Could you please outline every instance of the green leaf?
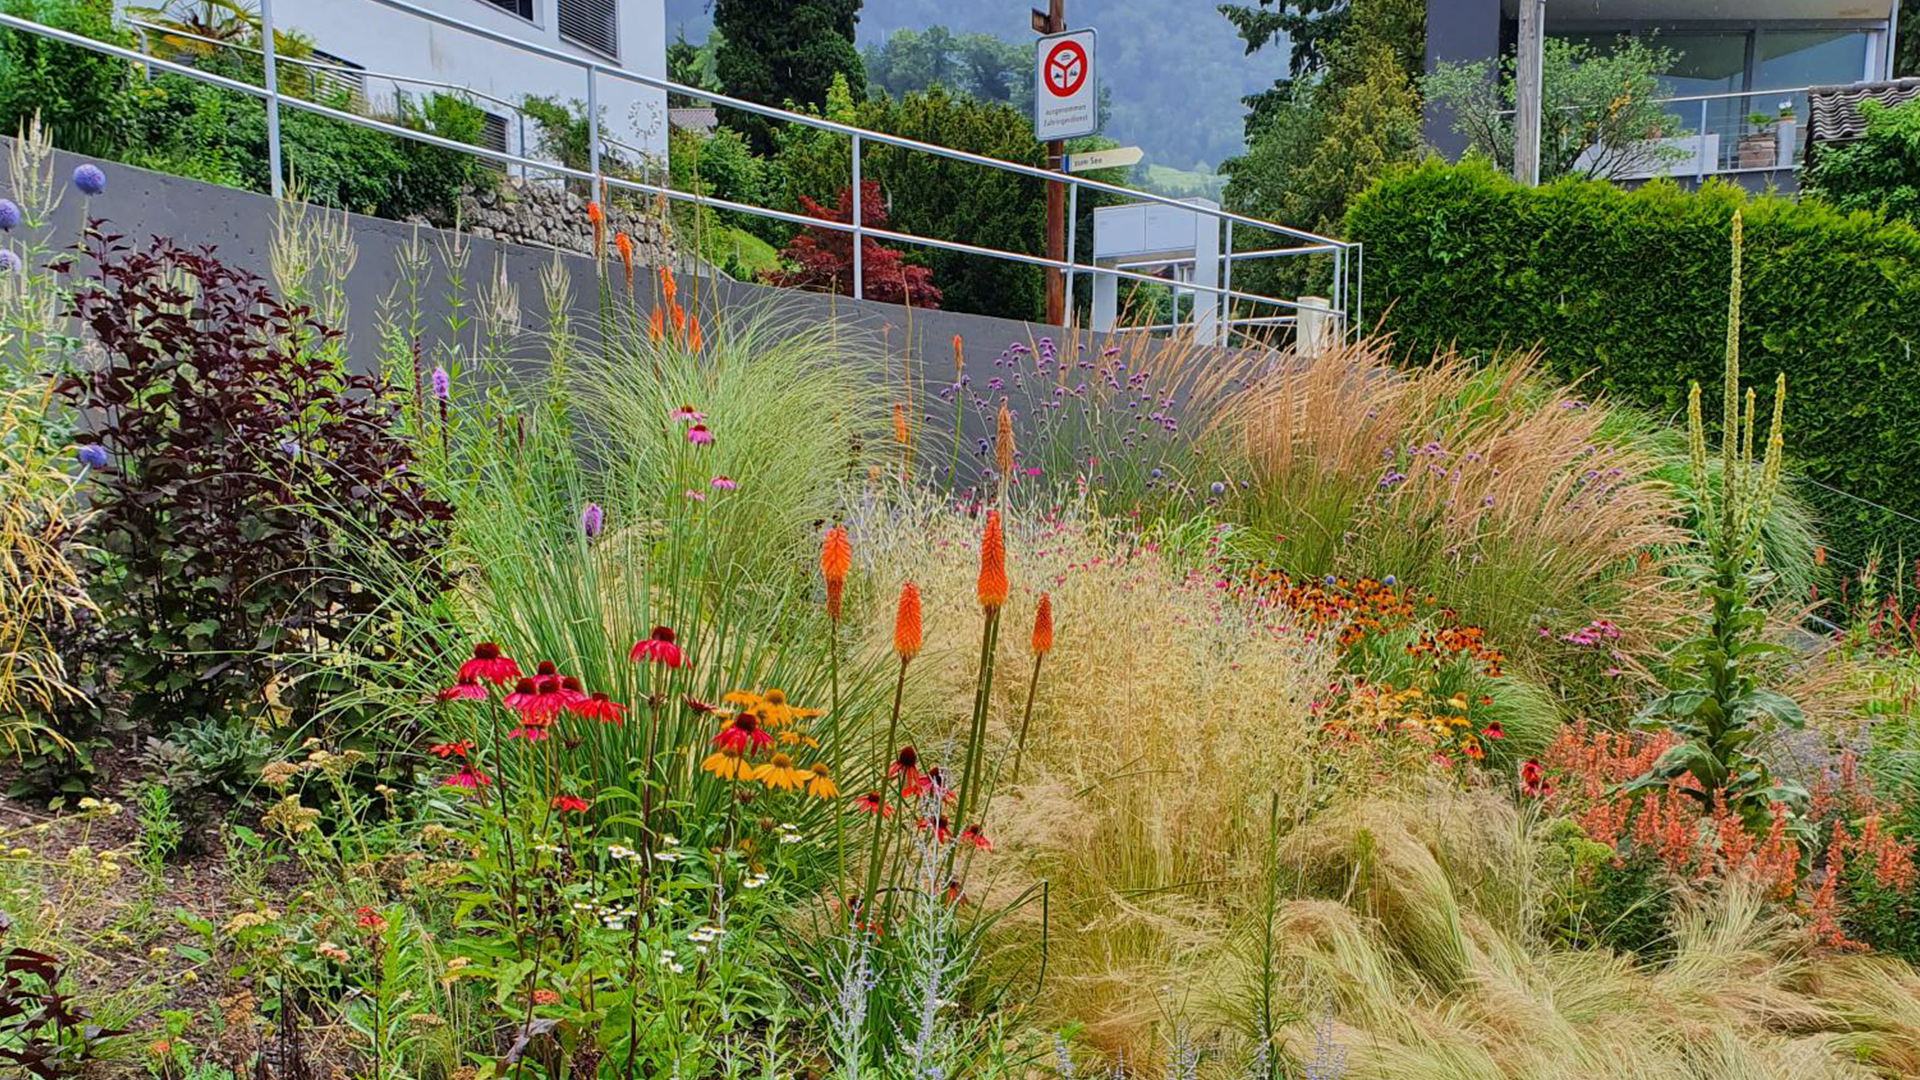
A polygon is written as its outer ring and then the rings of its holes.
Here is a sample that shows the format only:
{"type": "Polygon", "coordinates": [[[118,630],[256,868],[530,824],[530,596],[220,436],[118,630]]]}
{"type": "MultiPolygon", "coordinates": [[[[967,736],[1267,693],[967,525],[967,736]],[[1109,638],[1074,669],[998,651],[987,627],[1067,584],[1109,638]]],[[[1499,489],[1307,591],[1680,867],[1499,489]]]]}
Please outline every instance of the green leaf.
{"type": "Polygon", "coordinates": [[[1755,688],[1733,703],[1732,714],[1736,722],[1744,723],[1756,717],[1764,716],[1795,730],[1803,730],[1806,725],[1805,713],[1793,699],[1777,691],[1764,688],[1755,688]]]}

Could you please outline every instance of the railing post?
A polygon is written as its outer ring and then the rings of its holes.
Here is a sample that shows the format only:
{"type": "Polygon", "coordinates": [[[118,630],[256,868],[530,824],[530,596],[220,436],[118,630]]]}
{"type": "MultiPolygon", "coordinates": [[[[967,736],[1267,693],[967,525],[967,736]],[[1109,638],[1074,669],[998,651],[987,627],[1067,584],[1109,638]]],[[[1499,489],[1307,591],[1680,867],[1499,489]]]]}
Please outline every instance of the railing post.
{"type": "MultiPolygon", "coordinates": [[[[134,29],[140,44],[140,51],[144,57],[151,54],[151,47],[145,27],[136,25],[134,29]]],[[[143,73],[143,80],[150,84],[152,80],[152,69],[150,63],[143,62],[141,65],[143,73]]]]}
{"type": "Polygon", "coordinates": [[[269,161],[271,181],[270,188],[273,197],[278,198],[283,194],[282,159],[280,132],[279,97],[277,82],[276,55],[277,51],[272,10],[272,0],[261,0],[259,10],[263,52],[269,161]]]}
{"type": "Polygon", "coordinates": [[[861,156],[862,145],[860,136],[856,134],[851,137],[851,217],[853,245],[852,266],[854,299],[864,299],[863,233],[863,202],[861,156]]]}
{"type": "Polygon", "coordinates": [[[597,93],[597,75],[598,65],[590,63],[587,67],[587,112],[590,171],[592,175],[589,201],[598,201],[601,191],[601,161],[597,93]]]}
{"type": "MultiPolygon", "coordinates": [[[[516,108],[515,112],[517,127],[517,141],[516,152],[520,157],[525,158],[529,156],[525,136],[525,121],[526,117],[524,109],[516,108]]],[[[519,166],[521,178],[525,181],[530,179],[527,166],[523,161],[519,166]]]]}
{"type": "Polygon", "coordinates": [[[1698,149],[1696,157],[1696,189],[1703,184],[1706,170],[1708,111],[1708,100],[1703,98],[1700,103],[1700,116],[1698,132],[1698,149]]]}
{"type": "Polygon", "coordinates": [[[1068,205],[1066,223],[1066,260],[1069,266],[1065,273],[1063,311],[1064,323],[1073,323],[1076,252],[1077,244],[1077,195],[1079,184],[1071,182],[1068,186],[1068,205]]]}

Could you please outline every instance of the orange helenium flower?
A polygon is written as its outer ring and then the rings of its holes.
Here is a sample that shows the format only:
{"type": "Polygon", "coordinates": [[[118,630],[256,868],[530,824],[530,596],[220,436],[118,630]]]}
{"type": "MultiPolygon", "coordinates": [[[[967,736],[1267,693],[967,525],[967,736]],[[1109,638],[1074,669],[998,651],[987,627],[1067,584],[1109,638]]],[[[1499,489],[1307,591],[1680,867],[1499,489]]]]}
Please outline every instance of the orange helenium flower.
{"type": "Polygon", "coordinates": [[[824,535],[821,556],[821,569],[826,588],[826,607],[830,618],[837,620],[840,613],[842,592],[850,567],[851,552],[849,539],[843,526],[836,524],[824,535]]]}
{"type": "Polygon", "coordinates": [[[911,581],[903,585],[898,603],[894,631],[894,649],[903,662],[911,660],[920,651],[922,643],[922,625],[921,598],[916,585],[911,581]]]}
{"type": "Polygon", "coordinates": [[[1050,599],[1048,593],[1042,593],[1039,599],[1031,640],[1031,648],[1036,656],[1042,656],[1050,651],[1053,641],[1053,623],[1050,599]]]}
{"type": "Polygon", "coordinates": [[[980,549],[980,567],[977,588],[979,602],[986,612],[998,611],[1007,600],[1008,586],[1005,565],[1005,553],[1000,518],[997,511],[988,511],[980,549]]]}

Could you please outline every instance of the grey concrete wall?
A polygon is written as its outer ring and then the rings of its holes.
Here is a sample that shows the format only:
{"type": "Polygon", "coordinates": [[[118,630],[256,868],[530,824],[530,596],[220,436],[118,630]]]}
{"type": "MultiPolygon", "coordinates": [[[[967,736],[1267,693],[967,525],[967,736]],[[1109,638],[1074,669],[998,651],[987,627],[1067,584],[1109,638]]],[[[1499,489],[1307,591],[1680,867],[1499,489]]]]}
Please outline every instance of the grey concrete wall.
{"type": "MultiPolygon", "coordinates": [[[[965,371],[982,389],[996,372],[994,361],[1011,342],[1032,345],[1047,336],[1070,355],[1081,343],[1096,357],[1112,337],[1022,321],[921,309],[706,277],[697,281],[684,264],[677,275],[681,298],[697,297],[704,326],[721,319],[763,317],[809,324],[831,323],[842,337],[848,362],[867,365],[877,378],[897,379],[905,357],[926,374],[915,401],[930,402],[952,379],[952,337],[962,337],[965,371]]],[[[101,161],[108,183],[104,194],[87,200],[69,187],[51,229],[56,247],[79,241],[84,215],[102,219],[137,243],[159,234],[188,246],[212,246],[225,261],[271,280],[269,246],[279,207],[271,197],[101,161]]],[[[428,268],[419,290],[424,318],[423,349],[431,353],[445,327],[451,286],[445,252],[456,237],[437,229],[348,214],[357,260],[345,283],[348,346],[355,365],[367,371],[377,368],[381,303],[403,283],[399,254],[415,242],[428,249],[428,268]]],[[[470,251],[464,273],[469,305],[480,302],[479,291],[498,273],[518,291],[524,326],[534,329],[546,315],[540,280],[557,258],[570,280],[575,332],[590,332],[599,312],[594,263],[589,257],[462,235],[470,251]]],[[[642,309],[652,308],[654,268],[635,267],[642,309]]],[[[55,167],[62,184],[83,158],[60,151],[55,167]]],[[[0,169],[0,196],[13,197],[4,174],[0,169]]],[[[620,264],[609,257],[608,269],[617,279],[620,264]]],[[[11,140],[0,139],[0,152],[11,148],[11,140]]]]}

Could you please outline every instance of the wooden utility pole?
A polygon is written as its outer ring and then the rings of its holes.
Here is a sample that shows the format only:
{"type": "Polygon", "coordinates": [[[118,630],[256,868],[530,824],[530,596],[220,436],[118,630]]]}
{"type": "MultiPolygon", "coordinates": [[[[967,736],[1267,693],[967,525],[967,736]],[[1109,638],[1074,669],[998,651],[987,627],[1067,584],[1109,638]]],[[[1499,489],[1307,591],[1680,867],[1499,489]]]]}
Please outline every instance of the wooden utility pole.
{"type": "MultiPolygon", "coordinates": [[[[1065,193],[1063,183],[1048,181],[1046,194],[1047,236],[1047,258],[1057,261],[1063,260],[1065,251],[1064,212],[1065,193]]],[[[1063,274],[1059,269],[1050,267],[1045,272],[1045,295],[1046,323],[1058,326],[1065,324],[1066,303],[1063,274]]],[[[1033,28],[1041,35],[1061,33],[1066,29],[1063,0],[1048,0],[1049,6],[1046,13],[1034,8],[1031,13],[1033,28]]],[[[1056,171],[1061,167],[1064,150],[1064,141],[1054,140],[1046,143],[1047,167],[1056,171]]]]}
{"type": "Polygon", "coordinates": [[[1520,184],[1531,187],[1539,183],[1542,115],[1545,0],[1519,0],[1518,35],[1515,72],[1516,99],[1515,122],[1514,179],[1520,184]]]}

